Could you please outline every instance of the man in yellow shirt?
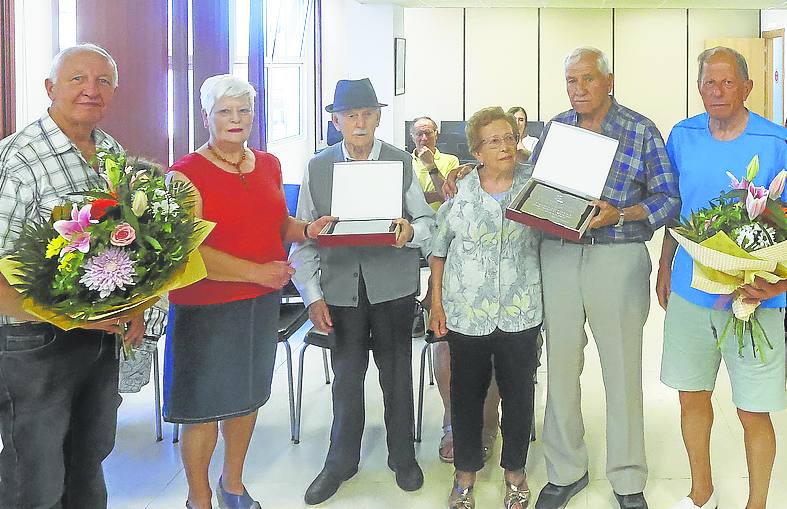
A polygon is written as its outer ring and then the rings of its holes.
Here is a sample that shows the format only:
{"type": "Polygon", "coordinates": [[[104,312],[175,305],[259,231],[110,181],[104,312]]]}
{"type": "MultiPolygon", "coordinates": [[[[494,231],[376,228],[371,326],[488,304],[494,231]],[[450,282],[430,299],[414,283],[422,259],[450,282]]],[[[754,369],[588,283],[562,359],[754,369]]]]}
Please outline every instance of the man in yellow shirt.
{"type": "Polygon", "coordinates": [[[416,148],[413,153],[413,169],[424,192],[428,204],[437,212],[444,199],[441,189],[446,175],[453,169],[459,166],[459,161],[456,156],[442,153],[436,147],[437,139],[439,134],[436,122],[428,117],[424,116],[414,119],[410,132],[416,148]]]}

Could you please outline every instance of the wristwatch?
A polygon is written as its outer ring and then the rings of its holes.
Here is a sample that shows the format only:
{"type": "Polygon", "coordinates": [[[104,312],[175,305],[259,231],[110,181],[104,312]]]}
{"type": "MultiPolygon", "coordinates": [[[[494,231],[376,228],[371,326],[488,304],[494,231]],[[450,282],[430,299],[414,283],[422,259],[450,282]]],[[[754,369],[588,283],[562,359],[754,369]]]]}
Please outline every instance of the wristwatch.
{"type": "Polygon", "coordinates": [[[435,167],[429,170],[428,171],[428,172],[430,175],[434,175],[438,174],[439,171],[437,167],[435,165],[435,167]]]}
{"type": "Polygon", "coordinates": [[[621,227],[624,223],[624,215],[625,217],[624,209],[621,208],[619,212],[619,219],[617,223],[616,222],[615,227],[621,227]]]}

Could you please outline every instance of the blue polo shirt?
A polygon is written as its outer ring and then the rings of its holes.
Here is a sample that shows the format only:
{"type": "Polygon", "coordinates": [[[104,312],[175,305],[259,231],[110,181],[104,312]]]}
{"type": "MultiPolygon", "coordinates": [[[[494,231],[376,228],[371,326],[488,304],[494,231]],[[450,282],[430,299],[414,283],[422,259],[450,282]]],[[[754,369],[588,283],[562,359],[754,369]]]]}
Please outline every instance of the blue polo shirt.
{"type": "MultiPolygon", "coordinates": [[[[680,195],[682,201],[681,216],[686,218],[694,211],[708,206],[710,200],[718,197],[720,193],[731,189],[730,180],[726,174],[728,170],[739,179],[745,177],[746,167],[755,154],[759,154],[760,170],[753,184],[768,187],[772,179],[783,169],[787,168],[787,129],[750,111],[747,126],[744,132],[734,140],[720,141],[713,138],[709,129],[709,115],[705,113],[687,119],[674,126],[670,134],[666,147],[669,158],[678,175],[680,195]]],[[[674,260],[672,272],[671,290],[690,302],[703,307],[715,307],[719,300],[719,296],[691,288],[693,261],[683,248],[679,247],[674,260]]],[[[785,307],[785,295],[783,294],[761,303],[762,307],[771,308],[785,307]]]]}

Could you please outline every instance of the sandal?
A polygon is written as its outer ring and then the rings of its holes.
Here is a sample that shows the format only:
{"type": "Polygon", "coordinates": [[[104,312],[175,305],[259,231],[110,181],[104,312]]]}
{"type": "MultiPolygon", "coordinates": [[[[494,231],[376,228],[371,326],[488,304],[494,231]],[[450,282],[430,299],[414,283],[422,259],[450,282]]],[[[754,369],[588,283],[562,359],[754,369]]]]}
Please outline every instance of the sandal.
{"type": "Polygon", "coordinates": [[[527,479],[525,476],[518,485],[512,483],[504,479],[504,484],[506,489],[506,493],[504,497],[503,504],[504,509],[527,509],[530,499],[531,493],[527,485],[527,479]]]}
{"type": "Polygon", "coordinates": [[[454,447],[452,429],[450,425],[449,425],[444,428],[444,434],[441,439],[438,451],[439,458],[442,462],[449,463],[453,463],[454,459],[454,447]]]}
{"type": "Polygon", "coordinates": [[[455,477],[450,496],[449,494],[448,505],[449,509],[475,509],[475,500],[473,494],[473,485],[469,485],[463,489],[460,488],[455,477]]]}

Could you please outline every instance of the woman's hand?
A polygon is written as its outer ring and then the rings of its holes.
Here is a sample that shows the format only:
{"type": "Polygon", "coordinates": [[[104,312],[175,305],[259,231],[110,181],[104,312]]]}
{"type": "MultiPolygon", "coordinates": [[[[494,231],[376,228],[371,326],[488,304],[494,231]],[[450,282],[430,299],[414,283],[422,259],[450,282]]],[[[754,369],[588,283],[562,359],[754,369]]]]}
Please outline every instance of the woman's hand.
{"type": "Polygon", "coordinates": [[[296,271],[287,261],[274,261],[259,265],[258,271],[255,281],[259,285],[275,289],[279,289],[283,287],[290,281],[291,277],[296,271]]]}
{"type": "Polygon", "coordinates": [[[443,308],[441,304],[437,305],[433,302],[430,314],[429,329],[433,331],[436,337],[440,338],[446,335],[448,331],[446,324],[446,316],[443,308]]]}
{"type": "Polygon", "coordinates": [[[318,219],[310,223],[309,224],[306,230],[306,234],[308,239],[316,239],[319,234],[324,228],[328,224],[334,222],[338,220],[338,218],[333,216],[323,216],[318,219]]]}

